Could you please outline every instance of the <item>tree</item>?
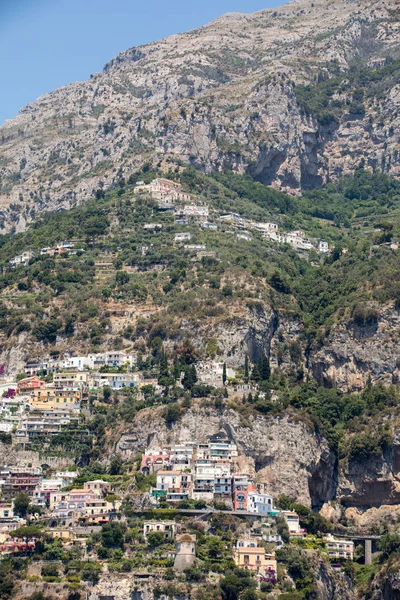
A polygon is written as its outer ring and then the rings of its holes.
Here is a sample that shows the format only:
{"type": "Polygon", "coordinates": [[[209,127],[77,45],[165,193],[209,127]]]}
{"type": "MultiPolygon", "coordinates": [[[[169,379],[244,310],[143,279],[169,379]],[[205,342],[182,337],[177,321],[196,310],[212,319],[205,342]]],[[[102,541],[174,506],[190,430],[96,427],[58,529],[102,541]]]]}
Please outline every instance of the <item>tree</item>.
{"type": "Polygon", "coordinates": [[[112,388],[109,386],[104,386],[103,389],[103,401],[107,403],[110,399],[112,391],[112,388]]]}
{"type": "Polygon", "coordinates": [[[211,537],[208,541],[207,543],[208,547],[208,556],[212,559],[217,559],[222,557],[223,555],[224,549],[224,545],[222,541],[222,540],[217,537],[211,537]]]}
{"type": "Polygon", "coordinates": [[[96,563],[86,563],[82,571],[82,579],[85,581],[89,581],[93,583],[93,586],[97,584],[99,580],[99,574],[101,570],[101,565],[96,563]]]}
{"type": "Polygon", "coordinates": [[[112,475],[116,475],[120,474],[122,466],[122,461],[121,456],[118,454],[112,458],[110,465],[109,474],[112,475]]]}
{"type": "Polygon", "coordinates": [[[149,545],[151,548],[155,548],[165,543],[165,537],[163,532],[159,531],[150,531],[147,537],[147,541],[149,545]]]}
{"type": "Polygon", "coordinates": [[[270,377],[270,367],[269,362],[266,356],[263,354],[259,362],[258,368],[259,366],[260,380],[263,381],[268,381],[270,377]]]}
{"type": "Polygon", "coordinates": [[[173,378],[169,374],[168,361],[164,350],[162,348],[159,358],[159,372],[158,383],[159,385],[168,386],[173,384],[173,378]]]}
{"type": "Polygon", "coordinates": [[[182,383],[185,389],[191,390],[197,381],[197,374],[196,369],[194,363],[193,365],[187,366],[185,370],[184,376],[182,380],[182,383]]]}
{"type": "Polygon", "coordinates": [[[130,278],[128,273],[127,273],[124,271],[117,271],[116,276],[116,283],[118,286],[122,286],[128,283],[130,278]]]}
{"type": "Polygon", "coordinates": [[[233,571],[227,573],[221,584],[221,589],[223,600],[237,600],[242,596],[242,592],[248,589],[253,591],[256,587],[256,583],[249,572],[241,569],[236,569],[233,571]]]}
{"type": "Polygon", "coordinates": [[[225,385],[227,380],[227,370],[226,363],[224,363],[223,366],[223,370],[222,377],[223,385],[225,385]]]}
{"type": "Polygon", "coordinates": [[[14,512],[19,516],[23,518],[26,517],[29,505],[30,505],[30,499],[29,495],[23,492],[21,492],[15,497],[14,502],[14,512]]]}
{"type": "Polygon", "coordinates": [[[178,403],[170,403],[166,408],[164,412],[164,418],[167,425],[169,425],[179,420],[182,415],[182,410],[178,403]]]}
{"type": "Polygon", "coordinates": [[[247,353],[245,356],[244,375],[244,379],[245,383],[248,383],[249,379],[249,361],[247,353]]]}
{"type": "Polygon", "coordinates": [[[124,539],[124,532],[121,524],[112,522],[111,523],[107,523],[102,526],[101,536],[102,540],[102,545],[107,548],[114,548],[123,547],[124,539]]]}

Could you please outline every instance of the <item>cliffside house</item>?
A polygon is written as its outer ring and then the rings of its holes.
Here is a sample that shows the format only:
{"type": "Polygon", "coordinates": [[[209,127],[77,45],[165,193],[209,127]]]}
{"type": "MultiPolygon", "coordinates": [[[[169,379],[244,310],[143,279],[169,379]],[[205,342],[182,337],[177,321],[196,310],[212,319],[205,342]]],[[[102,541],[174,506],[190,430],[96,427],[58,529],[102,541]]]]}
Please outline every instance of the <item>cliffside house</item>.
{"type": "Polygon", "coordinates": [[[336,539],[333,535],[329,534],[324,538],[326,545],[328,553],[330,558],[335,558],[347,560],[353,560],[354,554],[354,542],[350,540],[342,539],[336,539]]]}
{"type": "Polygon", "coordinates": [[[177,525],[175,521],[170,520],[168,521],[145,521],[143,527],[143,534],[146,539],[150,532],[163,532],[165,539],[171,540],[175,537],[177,530],[177,525]]]}
{"type": "Polygon", "coordinates": [[[270,554],[266,552],[265,548],[259,546],[257,540],[240,538],[238,541],[234,553],[234,561],[239,568],[246,569],[258,574],[260,576],[265,580],[276,581],[277,569],[277,563],[274,554],[270,554]]]}
{"type": "Polygon", "coordinates": [[[26,266],[29,262],[31,259],[35,257],[35,253],[33,251],[29,250],[25,251],[21,254],[16,256],[12,259],[10,261],[11,266],[14,268],[18,267],[18,266],[22,265],[26,266]]]}

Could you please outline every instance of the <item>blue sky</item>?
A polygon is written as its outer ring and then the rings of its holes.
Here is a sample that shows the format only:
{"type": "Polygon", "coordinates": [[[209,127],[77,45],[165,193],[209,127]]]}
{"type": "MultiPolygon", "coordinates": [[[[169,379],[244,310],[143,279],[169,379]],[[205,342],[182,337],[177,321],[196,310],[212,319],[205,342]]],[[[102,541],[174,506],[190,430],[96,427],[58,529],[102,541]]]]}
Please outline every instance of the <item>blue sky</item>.
{"type": "Polygon", "coordinates": [[[105,63],[121,51],[131,47],[159,39],[166,36],[198,27],[226,12],[251,12],[283,4],[285,0],[203,0],[199,2],[191,0],[89,0],[0,0],[0,78],[1,84],[0,107],[0,124],[6,119],[15,116],[21,107],[43,94],[68,83],[89,78],[91,73],[101,71],[105,63]]]}

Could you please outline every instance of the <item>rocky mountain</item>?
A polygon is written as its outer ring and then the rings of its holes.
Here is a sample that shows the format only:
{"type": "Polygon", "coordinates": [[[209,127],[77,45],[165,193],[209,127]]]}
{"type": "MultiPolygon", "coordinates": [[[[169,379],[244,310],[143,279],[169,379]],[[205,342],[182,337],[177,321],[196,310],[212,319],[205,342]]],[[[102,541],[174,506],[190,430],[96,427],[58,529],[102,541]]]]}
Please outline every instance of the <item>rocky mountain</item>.
{"type": "Polygon", "coordinates": [[[93,74],[89,81],[69,85],[44,96],[22,109],[17,117],[0,127],[0,193],[3,230],[22,229],[40,211],[65,208],[88,199],[101,182],[108,187],[148,163],[166,168],[175,162],[189,163],[206,171],[226,168],[250,174],[261,182],[295,193],[318,186],[345,173],[352,172],[359,163],[380,168],[394,175],[399,175],[400,91],[398,80],[400,48],[398,3],[394,0],[337,0],[296,0],[276,10],[265,10],[249,15],[234,13],[225,15],[202,28],[123,52],[106,65],[102,73],[93,74]]]}

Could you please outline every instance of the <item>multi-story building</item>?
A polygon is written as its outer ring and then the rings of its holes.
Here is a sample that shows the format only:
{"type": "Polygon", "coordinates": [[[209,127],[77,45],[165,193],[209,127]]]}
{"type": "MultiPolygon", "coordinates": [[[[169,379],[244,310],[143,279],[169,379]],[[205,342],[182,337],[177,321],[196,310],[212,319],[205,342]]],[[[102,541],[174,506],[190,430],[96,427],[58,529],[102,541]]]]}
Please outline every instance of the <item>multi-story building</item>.
{"type": "Polygon", "coordinates": [[[46,385],[45,387],[36,389],[33,390],[29,398],[29,403],[34,410],[44,410],[52,408],[58,408],[62,407],[71,410],[79,410],[82,393],[81,389],[62,389],[58,388],[54,385],[46,385]]]}
{"type": "Polygon", "coordinates": [[[214,480],[214,497],[221,497],[232,498],[232,479],[231,475],[217,475],[214,480]]]}
{"type": "Polygon", "coordinates": [[[133,193],[147,193],[151,195],[153,199],[158,200],[163,203],[182,201],[190,201],[192,196],[188,193],[183,191],[181,184],[164,178],[157,178],[147,185],[142,182],[137,182],[133,193]]]}
{"type": "Polygon", "coordinates": [[[282,537],[278,534],[263,534],[263,538],[262,538],[266,543],[275,545],[277,548],[281,548],[283,546],[283,542],[282,537]]]}
{"type": "Polygon", "coordinates": [[[207,205],[185,205],[180,212],[184,215],[193,217],[194,218],[203,219],[207,219],[207,218],[209,214],[209,209],[207,205]]]}
{"type": "Polygon", "coordinates": [[[111,487],[110,483],[100,479],[96,480],[89,481],[84,483],[83,489],[86,491],[92,492],[98,497],[103,497],[107,495],[110,491],[111,487]]]}
{"type": "Polygon", "coordinates": [[[30,376],[32,376],[37,375],[38,371],[40,371],[42,367],[42,363],[41,359],[33,358],[28,360],[24,367],[24,371],[25,375],[30,376]]]}
{"type": "Polygon", "coordinates": [[[271,496],[254,491],[250,490],[248,497],[248,502],[247,511],[255,513],[262,515],[267,515],[273,511],[273,499],[271,496]]]}
{"type": "Polygon", "coordinates": [[[33,251],[27,250],[29,251],[25,251],[20,255],[18,255],[12,259],[10,261],[11,266],[14,268],[19,266],[22,265],[26,266],[29,262],[31,259],[35,257],[35,253],[33,251]]]}
{"type": "Polygon", "coordinates": [[[79,420],[79,416],[78,412],[74,412],[68,408],[54,409],[51,407],[46,410],[36,410],[23,416],[19,421],[18,427],[15,434],[21,443],[25,441],[31,441],[35,436],[43,434],[50,435],[54,435],[62,431],[63,427],[79,420]]]}
{"type": "Polygon", "coordinates": [[[165,467],[170,461],[170,453],[165,450],[160,450],[157,449],[153,450],[146,450],[142,456],[141,463],[141,472],[144,474],[148,474],[155,473],[159,470],[165,467]]]}
{"type": "Polygon", "coordinates": [[[330,253],[329,252],[329,243],[324,240],[320,240],[319,243],[318,247],[318,251],[322,254],[330,253]]]}
{"type": "Polygon", "coordinates": [[[190,469],[193,463],[193,459],[196,448],[196,442],[184,442],[178,445],[172,446],[170,456],[170,461],[172,465],[174,470],[181,470],[190,469]]]}
{"type": "Polygon", "coordinates": [[[187,232],[181,232],[183,233],[179,233],[175,234],[174,238],[174,242],[179,242],[177,243],[188,241],[190,241],[191,237],[191,233],[187,232]]]}
{"type": "Polygon", "coordinates": [[[274,554],[270,554],[266,552],[265,548],[259,546],[257,540],[251,539],[242,539],[244,538],[238,540],[234,553],[234,558],[236,565],[240,568],[252,571],[260,576],[263,580],[276,581],[277,569],[277,563],[274,554]]]}
{"type": "Polygon", "coordinates": [[[232,494],[233,510],[247,510],[248,504],[248,500],[249,478],[247,474],[233,474],[232,481],[232,494]]]}
{"type": "Polygon", "coordinates": [[[60,478],[53,479],[42,479],[38,484],[36,488],[33,493],[33,498],[32,503],[39,506],[46,506],[50,502],[50,498],[51,494],[59,491],[67,484],[64,480],[60,478]]]}
{"type": "Polygon", "coordinates": [[[40,377],[34,374],[33,376],[22,379],[18,382],[17,387],[17,395],[24,394],[30,394],[33,390],[42,388],[46,385],[44,381],[40,379],[40,377]]]}
{"type": "Polygon", "coordinates": [[[307,531],[301,527],[300,522],[299,516],[297,513],[290,511],[281,511],[280,515],[281,514],[285,519],[288,526],[289,532],[290,537],[302,537],[307,534],[307,531]]]}
{"type": "Polygon", "coordinates": [[[83,390],[87,388],[88,384],[89,377],[89,373],[84,371],[79,371],[77,372],[67,372],[55,373],[53,377],[53,384],[56,389],[60,389],[83,390]]]}
{"type": "Polygon", "coordinates": [[[190,498],[192,494],[192,475],[189,473],[178,471],[171,471],[163,470],[157,472],[157,484],[153,494],[156,496],[165,495],[168,501],[177,501],[190,498]]]}
{"type": "Polygon", "coordinates": [[[0,520],[12,520],[14,517],[14,508],[13,501],[9,502],[0,502],[0,520]]]}
{"type": "Polygon", "coordinates": [[[41,478],[41,473],[39,469],[25,468],[17,469],[19,468],[14,468],[14,469],[1,473],[3,498],[12,498],[22,492],[26,493],[32,497],[37,486],[41,478]]]}
{"type": "Polygon", "coordinates": [[[324,539],[326,543],[327,550],[330,558],[339,558],[347,560],[353,560],[354,554],[354,542],[350,540],[342,539],[336,539],[332,534],[328,534],[324,539]]]}
{"type": "Polygon", "coordinates": [[[111,389],[116,390],[121,389],[125,387],[136,387],[140,384],[141,380],[141,376],[137,373],[93,373],[90,380],[91,387],[96,388],[100,388],[108,385],[111,389]]]}
{"type": "Polygon", "coordinates": [[[168,520],[170,521],[145,521],[143,527],[143,534],[146,539],[150,532],[163,532],[165,539],[171,540],[175,537],[177,530],[177,525],[175,521],[168,520]]]}

